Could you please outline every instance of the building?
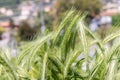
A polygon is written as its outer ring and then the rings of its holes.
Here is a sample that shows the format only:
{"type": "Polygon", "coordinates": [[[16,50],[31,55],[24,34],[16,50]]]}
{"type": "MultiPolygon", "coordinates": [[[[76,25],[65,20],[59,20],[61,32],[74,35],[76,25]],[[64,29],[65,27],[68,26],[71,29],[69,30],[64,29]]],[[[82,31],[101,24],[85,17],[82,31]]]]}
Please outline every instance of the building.
{"type": "Polygon", "coordinates": [[[102,0],[100,1],[104,4],[109,3],[114,3],[120,0],[102,0]]]}
{"type": "Polygon", "coordinates": [[[104,5],[101,10],[101,11],[103,15],[115,15],[120,13],[120,0],[102,0],[103,3],[104,1],[104,5]]]}

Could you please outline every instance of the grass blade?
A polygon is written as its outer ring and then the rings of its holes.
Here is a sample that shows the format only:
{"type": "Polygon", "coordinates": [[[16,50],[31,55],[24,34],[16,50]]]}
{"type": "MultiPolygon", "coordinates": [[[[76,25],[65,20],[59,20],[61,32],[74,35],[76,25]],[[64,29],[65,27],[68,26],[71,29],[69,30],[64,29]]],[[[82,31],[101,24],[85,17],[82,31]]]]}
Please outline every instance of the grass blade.
{"type": "Polygon", "coordinates": [[[119,36],[120,36],[120,30],[116,32],[111,34],[112,35],[107,36],[103,41],[103,44],[105,44],[112,40],[113,39],[119,36]]]}
{"type": "Polygon", "coordinates": [[[85,26],[83,22],[84,16],[78,21],[78,25],[77,23],[78,27],[79,31],[78,30],[79,37],[82,43],[83,48],[85,57],[87,70],[88,70],[88,64],[89,62],[88,57],[89,59],[88,52],[88,43],[86,39],[85,30],[84,28],[85,26]]]}
{"type": "Polygon", "coordinates": [[[68,60],[66,65],[64,69],[64,79],[66,79],[68,71],[71,66],[71,65],[81,53],[82,52],[81,48],[80,50],[78,50],[73,54],[70,55],[69,60],[68,60]]]}
{"type": "Polygon", "coordinates": [[[41,80],[45,80],[45,78],[46,66],[48,54],[46,53],[45,53],[43,61],[43,65],[42,74],[41,80]]]}

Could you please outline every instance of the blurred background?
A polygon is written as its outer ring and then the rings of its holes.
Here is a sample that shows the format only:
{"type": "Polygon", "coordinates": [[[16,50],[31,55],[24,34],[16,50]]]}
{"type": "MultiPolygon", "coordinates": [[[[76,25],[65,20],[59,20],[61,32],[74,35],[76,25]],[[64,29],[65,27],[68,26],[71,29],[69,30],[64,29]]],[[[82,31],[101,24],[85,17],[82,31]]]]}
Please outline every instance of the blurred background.
{"type": "Polygon", "coordinates": [[[13,48],[14,48],[15,50],[16,46],[20,45],[19,43],[26,41],[30,41],[34,39],[35,39],[36,32],[37,33],[41,34],[40,35],[56,30],[57,27],[63,18],[67,10],[68,11],[71,9],[76,9],[76,11],[80,11],[83,13],[87,14],[85,21],[86,25],[90,28],[90,30],[94,32],[98,32],[102,39],[103,38],[112,30],[108,31],[110,29],[114,30],[113,29],[113,28],[115,29],[119,28],[120,15],[120,0],[78,0],[0,0],[0,41],[1,47],[8,45],[13,48]]]}

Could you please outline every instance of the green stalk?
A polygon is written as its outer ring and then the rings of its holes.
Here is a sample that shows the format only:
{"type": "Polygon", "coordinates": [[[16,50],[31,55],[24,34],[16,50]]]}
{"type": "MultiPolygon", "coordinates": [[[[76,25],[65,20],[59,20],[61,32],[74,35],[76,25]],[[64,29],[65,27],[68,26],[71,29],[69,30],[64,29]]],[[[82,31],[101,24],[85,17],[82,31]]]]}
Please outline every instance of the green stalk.
{"type": "Polygon", "coordinates": [[[85,31],[84,27],[85,27],[84,23],[81,21],[84,19],[84,15],[78,22],[78,27],[79,29],[78,34],[79,32],[79,37],[81,40],[84,52],[86,63],[86,69],[87,67],[86,71],[89,71],[89,61],[88,48],[88,43],[86,39],[85,31]]]}
{"type": "MultiPolygon", "coordinates": [[[[62,41],[61,46],[61,52],[62,50],[61,55],[63,58],[62,60],[64,61],[67,55],[67,53],[65,52],[67,43],[69,41],[71,34],[72,36],[71,32],[76,22],[79,18],[79,15],[77,13],[76,15],[73,19],[68,28],[69,29],[67,29],[62,41]]],[[[70,46],[67,47],[68,49],[70,46]]]]}
{"type": "Polygon", "coordinates": [[[75,10],[70,10],[63,20],[62,20],[61,24],[60,24],[58,29],[55,35],[55,37],[53,41],[54,45],[55,44],[59,34],[61,31],[65,26],[69,20],[72,15],[73,17],[74,11],[75,10]]]}
{"type": "Polygon", "coordinates": [[[64,69],[64,79],[68,78],[67,77],[67,75],[68,71],[72,64],[81,53],[83,51],[81,50],[82,49],[78,50],[74,53],[69,56],[69,59],[64,69]]]}
{"type": "Polygon", "coordinates": [[[112,40],[113,39],[120,36],[120,30],[116,32],[111,34],[112,35],[107,36],[103,41],[103,44],[105,44],[112,40]]]}
{"type": "Polygon", "coordinates": [[[46,67],[48,55],[49,54],[45,53],[43,61],[42,74],[41,80],[45,80],[45,77],[46,67]]]}
{"type": "MultiPolygon", "coordinates": [[[[11,66],[13,65],[8,62],[0,55],[0,64],[7,68],[8,70],[9,68],[9,70],[13,76],[14,80],[18,80],[17,74],[15,73],[15,69],[11,66]]],[[[2,54],[2,53],[1,52],[1,54],[2,54]]]]}

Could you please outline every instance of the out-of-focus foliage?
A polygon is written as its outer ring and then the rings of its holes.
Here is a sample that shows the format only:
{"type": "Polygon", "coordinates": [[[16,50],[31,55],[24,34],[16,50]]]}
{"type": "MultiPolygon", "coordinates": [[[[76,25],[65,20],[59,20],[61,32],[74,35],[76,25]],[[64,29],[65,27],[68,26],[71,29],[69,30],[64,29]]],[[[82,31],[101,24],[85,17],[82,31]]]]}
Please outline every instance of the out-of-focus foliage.
{"type": "MultiPolygon", "coordinates": [[[[44,21],[46,28],[46,29],[51,31],[52,29],[53,16],[47,12],[43,12],[44,16],[44,21]]],[[[38,10],[37,16],[35,20],[35,24],[34,25],[38,27],[39,27],[43,26],[41,24],[41,19],[40,12],[38,10]]]]}
{"type": "MultiPolygon", "coordinates": [[[[0,37],[5,30],[1,25],[0,28],[0,37]]],[[[0,39],[1,41],[1,36],[0,39]]]]}
{"type": "MultiPolygon", "coordinates": [[[[97,13],[99,13],[99,9],[100,9],[102,5],[100,1],[101,0],[88,0],[90,1],[86,0],[56,0],[53,7],[53,12],[52,13],[54,16],[55,20],[54,24],[55,24],[59,23],[57,22],[60,21],[62,16],[64,15],[66,11],[72,8],[76,9],[78,11],[86,12],[88,14],[88,18],[94,17],[93,16],[97,13]]],[[[89,22],[89,19],[87,19],[87,22],[89,22]]]]}
{"type": "Polygon", "coordinates": [[[115,14],[112,18],[112,24],[115,26],[119,27],[120,25],[120,14],[116,15],[115,14]]]}
{"type": "Polygon", "coordinates": [[[32,28],[27,21],[23,21],[20,23],[19,30],[19,35],[22,41],[23,40],[30,40],[34,39],[35,34],[36,34],[39,29],[34,28],[36,27],[32,28]]]}

